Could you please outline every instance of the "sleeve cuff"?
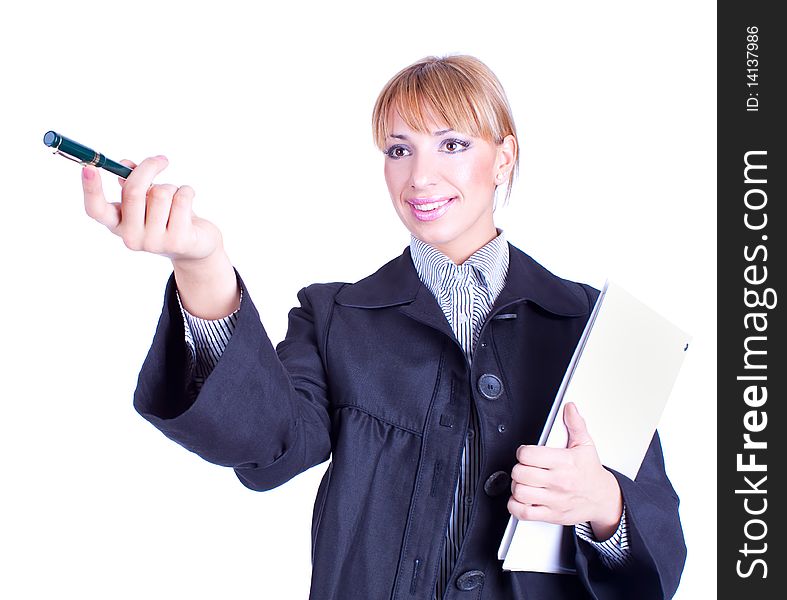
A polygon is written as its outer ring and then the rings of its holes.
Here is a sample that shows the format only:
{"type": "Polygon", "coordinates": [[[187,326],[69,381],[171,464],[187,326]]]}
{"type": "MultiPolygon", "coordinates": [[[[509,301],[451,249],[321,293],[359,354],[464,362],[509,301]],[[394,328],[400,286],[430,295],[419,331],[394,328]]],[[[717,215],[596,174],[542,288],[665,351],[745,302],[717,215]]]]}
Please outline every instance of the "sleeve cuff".
{"type": "MultiPolygon", "coordinates": [[[[226,347],[236,327],[240,307],[228,316],[214,320],[202,319],[191,314],[184,309],[179,294],[176,288],[176,295],[184,324],[185,342],[188,348],[193,370],[193,381],[198,389],[215,367],[226,347]]],[[[241,289],[241,305],[243,293],[241,289]]]]}
{"type": "Polygon", "coordinates": [[[581,523],[575,525],[575,530],[578,537],[593,546],[599,553],[599,558],[606,567],[612,569],[626,565],[630,557],[630,553],[626,523],[626,508],[624,504],[620,522],[616,531],[609,539],[600,542],[596,540],[589,522],[581,523]]]}

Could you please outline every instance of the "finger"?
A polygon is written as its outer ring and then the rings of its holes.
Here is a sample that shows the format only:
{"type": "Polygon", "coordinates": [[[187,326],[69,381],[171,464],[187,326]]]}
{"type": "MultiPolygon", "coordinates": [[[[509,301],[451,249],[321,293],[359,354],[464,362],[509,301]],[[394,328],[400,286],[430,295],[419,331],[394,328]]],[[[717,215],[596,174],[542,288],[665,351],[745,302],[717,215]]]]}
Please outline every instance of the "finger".
{"type": "Polygon", "coordinates": [[[111,204],[107,202],[103,191],[100,174],[96,168],[92,166],[87,166],[82,169],[82,182],[84,197],[84,205],[87,214],[91,217],[104,225],[114,232],[120,221],[120,212],[119,205],[115,203],[111,204]]]}
{"type": "Polygon", "coordinates": [[[544,488],[551,486],[552,473],[548,470],[535,467],[518,464],[513,467],[511,475],[512,483],[512,490],[515,483],[544,488]]]}
{"type": "Polygon", "coordinates": [[[177,190],[176,186],[169,184],[154,185],[148,190],[147,195],[145,222],[145,233],[147,238],[156,239],[161,238],[166,233],[167,223],[169,218],[172,199],[177,190]]]}
{"type": "Polygon", "coordinates": [[[563,419],[568,432],[567,448],[573,448],[579,446],[584,446],[593,445],[593,441],[588,431],[584,418],[580,414],[574,402],[568,402],[564,409],[563,419]]]}
{"type": "Polygon", "coordinates": [[[519,503],[512,497],[509,499],[507,507],[510,514],[520,520],[535,521],[540,521],[551,522],[552,513],[551,509],[546,506],[540,505],[535,505],[519,503]]]}
{"type": "Polygon", "coordinates": [[[518,462],[522,464],[545,469],[551,469],[566,465],[570,460],[565,449],[540,446],[523,445],[518,448],[516,454],[518,462]]]}
{"type": "MultiPolygon", "coordinates": [[[[123,160],[118,161],[119,163],[132,169],[132,170],[136,168],[137,164],[130,160],[126,159],[121,159],[123,160]]],[[[118,176],[118,183],[120,184],[121,188],[125,185],[126,179],[118,176]]]]}
{"type": "Polygon", "coordinates": [[[512,495],[515,500],[523,504],[539,505],[551,507],[554,500],[554,493],[547,489],[514,483],[512,486],[512,495]]]}
{"type": "Polygon", "coordinates": [[[124,238],[135,244],[140,243],[144,232],[144,223],[146,208],[147,193],[155,176],[159,174],[169,163],[163,155],[144,159],[131,173],[123,186],[121,209],[121,224],[124,231],[124,238]]]}
{"type": "Polygon", "coordinates": [[[174,251],[180,253],[184,252],[186,247],[194,244],[195,229],[193,223],[193,214],[192,207],[195,191],[190,186],[186,185],[178,188],[173,197],[170,210],[169,219],[167,226],[167,232],[170,237],[172,245],[174,251]]]}
{"type": "Polygon", "coordinates": [[[167,229],[173,233],[177,234],[187,230],[191,227],[192,221],[192,206],[195,195],[195,191],[189,185],[185,185],[178,188],[173,197],[171,209],[167,229]]]}

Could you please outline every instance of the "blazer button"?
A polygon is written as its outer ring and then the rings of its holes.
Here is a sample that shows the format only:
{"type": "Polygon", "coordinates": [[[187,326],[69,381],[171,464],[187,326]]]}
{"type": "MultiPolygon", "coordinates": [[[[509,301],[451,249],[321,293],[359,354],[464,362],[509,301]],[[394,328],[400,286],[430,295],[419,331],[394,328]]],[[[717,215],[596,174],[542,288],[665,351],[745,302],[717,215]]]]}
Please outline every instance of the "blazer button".
{"type": "Polygon", "coordinates": [[[468,571],[459,576],[456,581],[456,585],[459,590],[466,591],[471,591],[477,588],[483,584],[485,575],[482,571],[476,570],[468,571]]]}
{"type": "Polygon", "coordinates": [[[511,479],[508,473],[504,471],[497,471],[488,477],[484,484],[484,490],[487,495],[491,497],[496,497],[510,490],[511,483],[511,479]]]}
{"type": "Polygon", "coordinates": [[[483,374],[478,381],[478,389],[483,396],[489,399],[496,399],[501,395],[503,388],[501,380],[497,376],[490,374],[483,374]]]}

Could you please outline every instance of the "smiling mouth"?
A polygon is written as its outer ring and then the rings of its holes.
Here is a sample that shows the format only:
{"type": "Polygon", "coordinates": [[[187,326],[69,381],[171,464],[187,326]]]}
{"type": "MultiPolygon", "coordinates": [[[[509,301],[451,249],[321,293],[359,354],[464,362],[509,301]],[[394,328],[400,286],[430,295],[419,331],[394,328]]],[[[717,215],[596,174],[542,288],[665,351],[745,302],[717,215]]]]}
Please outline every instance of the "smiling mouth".
{"type": "Polygon", "coordinates": [[[416,211],[426,213],[436,210],[454,200],[456,198],[452,197],[447,199],[433,202],[425,203],[418,203],[410,202],[411,205],[416,211]]]}

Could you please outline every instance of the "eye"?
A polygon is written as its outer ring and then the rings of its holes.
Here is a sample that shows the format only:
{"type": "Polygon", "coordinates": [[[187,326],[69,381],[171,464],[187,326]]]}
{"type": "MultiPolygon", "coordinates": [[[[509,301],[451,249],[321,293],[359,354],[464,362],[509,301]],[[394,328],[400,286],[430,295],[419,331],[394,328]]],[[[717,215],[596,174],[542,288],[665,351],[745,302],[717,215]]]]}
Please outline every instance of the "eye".
{"type": "Polygon", "coordinates": [[[448,139],[444,140],[441,146],[446,153],[456,153],[461,152],[467,149],[470,145],[470,143],[459,139],[448,139]]]}
{"type": "Polygon", "coordinates": [[[388,148],[384,153],[389,157],[396,160],[410,155],[410,151],[405,146],[399,145],[395,145],[388,148]]]}

